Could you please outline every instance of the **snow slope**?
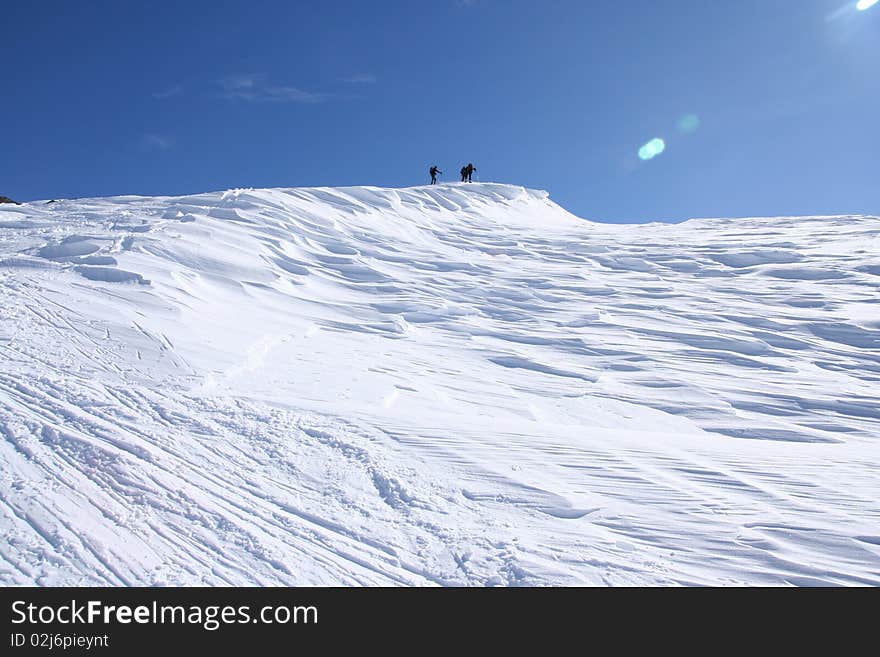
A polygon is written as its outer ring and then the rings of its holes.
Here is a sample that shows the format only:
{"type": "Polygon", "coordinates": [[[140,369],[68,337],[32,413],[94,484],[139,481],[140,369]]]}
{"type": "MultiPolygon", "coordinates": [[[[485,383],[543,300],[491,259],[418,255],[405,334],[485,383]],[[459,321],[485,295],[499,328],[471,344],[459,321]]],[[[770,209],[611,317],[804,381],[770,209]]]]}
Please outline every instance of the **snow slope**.
{"type": "Polygon", "coordinates": [[[27,204],[0,208],[0,584],[250,585],[821,584],[880,584],[880,219],[854,216],[690,221],[679,225],[599,225],[573,217],[539,192],[495,183],[394,189],[373,188],[242,190],[175,198],[126,197],[27,204]]]}

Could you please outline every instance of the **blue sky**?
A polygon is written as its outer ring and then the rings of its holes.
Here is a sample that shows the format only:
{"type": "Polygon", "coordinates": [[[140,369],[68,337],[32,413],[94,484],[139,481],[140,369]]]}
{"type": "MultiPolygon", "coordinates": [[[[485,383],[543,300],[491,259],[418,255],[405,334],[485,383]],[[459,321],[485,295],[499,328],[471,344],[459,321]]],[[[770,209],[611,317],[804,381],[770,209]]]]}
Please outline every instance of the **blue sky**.
{"type": "Polygon", "coordinates": [[[693,217],[880,212],[880,4],[859,12],[855,0],[546,0],[456,0],[365,2],[226,2],[222,0],[148,3],[80,1],[7,4],[0,50],[2,147],[0,193],[21,200],[131,194],[172,195],[238,187],[372,185],[403,186],[426,183],[429,164],[438,163],[451,181],[462,164],[473,160],[480,178],[549,189],[552,198],[580,216],[605,221],[681,220],[693,217]],[[640,147],[661,138],[666,149],[648,161],[639,159],[640,147]]]}

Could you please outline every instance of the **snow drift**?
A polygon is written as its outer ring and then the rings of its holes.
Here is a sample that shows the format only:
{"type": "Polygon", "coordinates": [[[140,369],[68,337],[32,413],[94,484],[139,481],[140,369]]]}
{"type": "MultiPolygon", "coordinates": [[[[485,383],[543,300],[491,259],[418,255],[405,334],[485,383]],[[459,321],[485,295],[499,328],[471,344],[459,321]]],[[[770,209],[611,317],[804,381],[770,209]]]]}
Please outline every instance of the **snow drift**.
{"type": "Polygon", "coordinates": [[[540,192],[495,183],[394,189],[373,188],[242,190],[175,198],[125,197],[5,206],[0,212],[0,583],[53,585],[450,584],[880,584],[880,435],[880,219],[854,216],[690,221],[679,225],[614,226],[591,223],[570,215],[540,192]]]}

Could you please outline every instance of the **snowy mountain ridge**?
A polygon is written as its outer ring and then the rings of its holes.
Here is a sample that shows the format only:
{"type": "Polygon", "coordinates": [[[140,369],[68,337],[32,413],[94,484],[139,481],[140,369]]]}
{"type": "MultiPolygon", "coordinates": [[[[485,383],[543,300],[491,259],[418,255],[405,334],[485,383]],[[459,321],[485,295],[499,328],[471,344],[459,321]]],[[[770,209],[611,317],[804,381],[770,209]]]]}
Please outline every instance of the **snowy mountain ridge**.
{"type": "Polygon", "coordinates": [[[408,585],[621,584],[880,584],[880,480],[877,476],[880,430],[880,218],[860,216],[698,220],[678,224],[606,225],[580,220],[551,201],[545,191],[479,182],[386,190],[373,187],[237,190],[180,197],[84,199],[0,207],[0,529],[0,581],[4,584],[397,584],[408,585]]]}

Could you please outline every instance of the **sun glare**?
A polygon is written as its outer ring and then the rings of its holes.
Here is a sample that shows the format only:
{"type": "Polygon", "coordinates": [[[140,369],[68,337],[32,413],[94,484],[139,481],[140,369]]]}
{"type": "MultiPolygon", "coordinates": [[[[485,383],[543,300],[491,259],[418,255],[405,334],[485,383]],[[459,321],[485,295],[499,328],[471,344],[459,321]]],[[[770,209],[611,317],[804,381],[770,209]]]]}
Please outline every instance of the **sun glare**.
{"type": "Polygon", "coordinates": [[[856,7],[859,11],[864,11],[870,8],[876,4],[879,0],[858,0],[856,7]]]}

